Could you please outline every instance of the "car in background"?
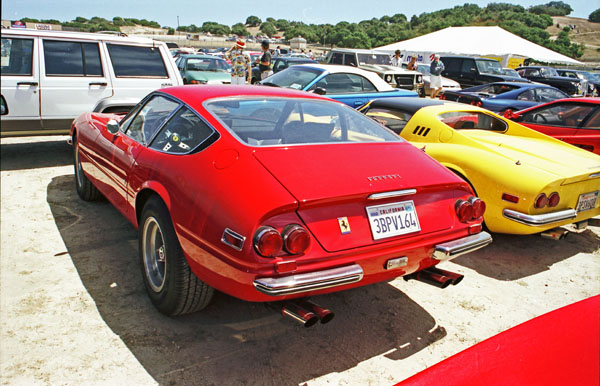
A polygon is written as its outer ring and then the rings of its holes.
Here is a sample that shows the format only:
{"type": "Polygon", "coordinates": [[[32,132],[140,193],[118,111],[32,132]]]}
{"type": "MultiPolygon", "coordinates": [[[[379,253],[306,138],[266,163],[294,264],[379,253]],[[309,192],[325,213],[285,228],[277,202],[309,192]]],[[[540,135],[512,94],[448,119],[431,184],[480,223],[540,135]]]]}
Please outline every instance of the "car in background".
{"type": "Polygon", "coordinates": [[[510,68],[502,68],[501,70],[502,74],[516,78],[521,78],[521,77],[518,72],[514,69],[510,68]]]}
{"type": "MultiPolygon", "coordinates": [[[[310,59],[306,57],[277,56],[279,57],[273,57],[273,63],[272,67],[273,73],[277,73],[291,66],[302,64],[311,63],[319,63],[315,60],[310,59]]],[[[258,66],[254,66],[252,69],[252,79],[251,81],[253,85],[261,80],[261,75],[260,70],[258,66]]]]}
{"type": "Polygon", "coordinates": [[[600,378],[600,352],[598,345],[600,338],[600,296],[596,295],[534,318],[498,334],[432,366],[394,386],[411,386],[436,385],[443,378],[445,386],[506,385],[523,385],[536,386],[559,385],[597,385],[600,378]],[[555,334],[556,326],[560,326],[569,333],[555,334]]]}
{"type": "Polygon", "coordinates": [[[491,232],[514,234],[535,234],[563,225],[585,221],[600,214],[600,157],[528,128],[479,107],[452,102],[418,98],[389,98],[374,100],[359,110],[379,121],[470,183],[477,195],[485,201],[487,207],[483,220],[491,232]]]}
{"type": "Polygon", "coordinates": [[[596,74],[586,71],[581,70],[561,69],[557,69],[557,73],[561,76],[565,77],[581,79],[587,81],[588,88],[587,89],[587,96],[594,97],[600,96],[600,75],[596,74]]]}
{"type": "Polygon", "coordinates": [[[547,85],[534,83],[512,82],[497,82],[473,87],[459,91],[446,91],[440,95],[440,99],[465,103],[485,108],[489,110],[502,114],[508,109],[515,110],[519,110],[558,99],[568,98],[569,95],[553,87],[547,85]]]}
{"type": "Polygon", "coordinates": [[[111,112],[126,112],[138,103],[148,92],[163,87],[181,85],[183,80],[165,43],[143,38],[119,36],[113,34],[58,31],[46,31],[27,29],[2,29],[1,44],[2,48],[1,75],[1,100],[2,106],[0,132],[2,136],[68,134],[71,121],[84,111],[111,112]]]}
{"type": "Polygon", "coordinates": [[[231,79],[230,67],[225,60],[212,55],[181,55],[175,62],[181,74],[184,84],[231,84],[231,79]]]}
{"type": "Polygon", "coordinates": [[[419,95],[423,95],[423,83],[422,74],[417,71],[413,71],[393,66],[390,55],[386,53],[363,49],[356,49],[334,48],[326,56],[325,63],[332,64],[352,66],[368,71],[374,72],[388,83],[394,87],[400,88],[417,92],[419,95]]]}
{"type": "Polygon", "coordinates": [[[326,96],[344,103],[354,108],[361,106],[374,98],[397,97],[418,97],[417,93],[401,89],[393,88],[375,73],[348,66],[316,64],[303,64],[290,67],[257,83],[263,85],[288,88],[312,92],[326,96]]]}
{"type": "MultiPolygon", "coordinates": [[[[158,310],[166,315],[177,315],[200,310],[209,304],[215,289],[246,301],[264,302],[283,301],[283,314],[294,313],[305,326],[319,320],[319,310],[308,303],[293,303],[290,299],[341,291],[419,272],[419,278],[446,278],[445,284],[457,284],[462,276],[434,268],[438,263],[480,248],[493,241],[481,226],[485,203],[474,196],[468,184],[392,132],[345,105],[314,94],[272,87],[210,85],[173,87],[152,92],[126,116],[88,113],[81,115],[72,125],[76,193],[85,201],[104,196],[138,229],[140,266],[147,293],[158,310]],[[340,167],[340,160],[352,160],[352,167],[340,167]],[[467,213],[457,211],[459,204],[467,213]]],[[[321,322],[327,322],[333,314],[324,314],[321,322]]]]}
{"type": "MultiPolygon", "coordinates": [[[[423,90],[423,94],[419,96],[431,95],[430,78],[430,65],[424,64],[417,64],[417,71],[423,74],[423,81],[424,85],[423,90]]],[[[461,87],[459,83],[451,79],[441,76],[442,86],[442,91],[460,91],[461,87]]]]}
{"type": "Polygon", "coordinates": [[[503,73],[501,65],[497,60],[486,58],[479,58],[464,56],[441,56],[440,59],[444,65],[444,70],[441,75],[458,82],[463,89],[475,86],[489,83],[506,81],[511,82],[528,81],[519,77],[508,76],[503,73]]]}
{"type": "Polygon", "coordinates": [[[515,121],[527,127],[594,153],[600,155],[600,98],[572,98],[559,100],[516,112],[510,110],[505,112],[505,117],[515,121]]]}
{"type": "Polygon", "coordinates": [[[571,96],[583,96],[587,91],[587,81],[577,78],[571,78],[563,76],[560,76],[556,69],[548,66],[524,66],[516,69],[521,76],[531,81],[546,84],[557,88],[571,96]]]}

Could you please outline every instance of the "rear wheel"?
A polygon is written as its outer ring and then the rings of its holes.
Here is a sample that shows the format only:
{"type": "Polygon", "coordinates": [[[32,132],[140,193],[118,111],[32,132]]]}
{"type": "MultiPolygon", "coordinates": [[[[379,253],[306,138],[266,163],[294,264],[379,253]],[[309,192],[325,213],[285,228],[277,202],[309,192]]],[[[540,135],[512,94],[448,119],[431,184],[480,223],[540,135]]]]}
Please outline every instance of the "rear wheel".
{"type": "Polygon", "coordinates": [[[198,311],[206,307],[212,298],[214,290],[195,276],[188,264],[173,227],[168,210],[162,201],[156,197],[151,197],[144,207],[139,224],[139,250],[142,272],[146,289],[153,304],[161,313],[171,316],[184,314],[198,311]]]}
{"type": "Polygon", "coordinates": [[[88,179],[82,169],[80,157],[79,148],[77,137],[73,137],[74,157],[74,169],[76,190],[81,199],[88,201],[93,201],[98,200],[101,196],[100,192],[97,189],[88,179]]]}

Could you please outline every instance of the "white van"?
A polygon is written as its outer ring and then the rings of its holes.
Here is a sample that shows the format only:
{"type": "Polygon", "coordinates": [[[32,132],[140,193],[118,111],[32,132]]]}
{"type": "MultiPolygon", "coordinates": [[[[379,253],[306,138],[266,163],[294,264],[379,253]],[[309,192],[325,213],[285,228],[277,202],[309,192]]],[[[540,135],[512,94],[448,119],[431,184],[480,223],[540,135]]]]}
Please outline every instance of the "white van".
{"type": "Polygon", "coordinates": [[[68,133],[72,120],[85,111],[110,112],[126,112],[151,91],[159,88],[183,84],[181,76],[165,43],[143,38],[137,38],[99,33],[86,33],[59,31],[42,31],[22,29],[1,29],[1,136],[43,135],[68,133]]]}

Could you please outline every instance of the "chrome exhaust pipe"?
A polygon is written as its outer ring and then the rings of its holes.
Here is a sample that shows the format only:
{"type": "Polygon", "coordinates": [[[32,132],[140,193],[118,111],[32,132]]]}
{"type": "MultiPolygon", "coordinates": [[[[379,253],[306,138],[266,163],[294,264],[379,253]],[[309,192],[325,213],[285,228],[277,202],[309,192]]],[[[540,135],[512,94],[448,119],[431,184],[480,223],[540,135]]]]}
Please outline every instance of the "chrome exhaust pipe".
{"type": "Polygon", "coordinates": [[[431,268],[427,268],[413,273],[404,277],[405,280],[415,279],[421,281],[425,283],[430,284],[443,289],[447,287],[454,282],[453,281],[452,278],[442,273],[431,270],[431,268]]]}
{"type": "Polygon", "coordinates": [[[299,306],[307,310],[309,310],[318,316],[320,320],[321,324],[325,324],[329,322],[334,318],[335,314],[330,310],[320,306],[312,302],[307,299],[300,299],[296,301],[299,306]]]}
{"type": "Polygon", "coordinates": [[[302,307],[296,303],[292,302],[288,302],[283,305],[281,311],[283,316],[288,316],[304,325],[305,328],[311,327],[319,321],[319,317],[314,313],[302,307]]]}
{"type": "Polygon", "coordinates": [[[459,284],[463,279],[464,275],[444,270],[438,268],[434,266],[431,267],[426,269],[427,271],[435,273],[441,275],[449,277],[452,281],[452,284],[455,285],[459,284]]]}

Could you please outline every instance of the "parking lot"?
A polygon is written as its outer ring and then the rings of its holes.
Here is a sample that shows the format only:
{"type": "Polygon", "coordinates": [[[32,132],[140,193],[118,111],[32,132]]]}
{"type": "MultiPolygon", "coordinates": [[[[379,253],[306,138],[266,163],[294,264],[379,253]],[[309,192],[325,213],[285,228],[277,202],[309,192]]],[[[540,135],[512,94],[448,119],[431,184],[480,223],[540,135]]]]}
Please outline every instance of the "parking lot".
{"type": "Polygon", "coordinates": [[[219,293],[209,307],[197,314],[168,318],[157,312],[146,295],[139,266],[136,230],[106,201],[91,203],[80,200],[74,189],[72,151],[64,136],[1,139],[1,147],[0,354],[0,380],[2,385],[61,384],[192,385],[392,385],[474,344],[518,324],[549,311],[600,293],[600,218],[591,219],[589,228],[578,232],[573,229],[564,240],[554,240],[533,236],[495,235],[491,246],[444,264],[440,267],[466,275],[461,284],[443,290],[420,282],[400,279],[312,299],[337,313],[332,322],[306,329],[260,304],[244,302],[219,293]]]}

